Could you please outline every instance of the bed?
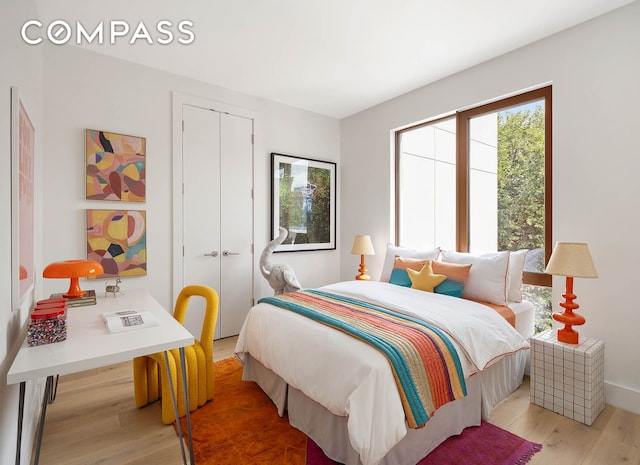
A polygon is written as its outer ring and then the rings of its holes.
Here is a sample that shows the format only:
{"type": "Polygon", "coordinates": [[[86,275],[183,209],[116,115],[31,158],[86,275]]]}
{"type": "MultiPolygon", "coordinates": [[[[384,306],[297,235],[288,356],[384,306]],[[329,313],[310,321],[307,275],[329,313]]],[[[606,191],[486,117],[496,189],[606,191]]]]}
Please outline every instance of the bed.
{"type": "MultiPolygon", "coordinates": [[[[348,281],[321,287],[318,292],[378,305],[411,317],[428,320],[449,335],[458,354],[466,385],[466,396],[440,406],[419,429],[410,428],[390,363],[381,352],[362,341],[301,315],[265,302],[260,302],[250,310],[238,339],[236,354],[244,365],[243,379],[256,381],[273,401],[282,416],[286,410],[291,424],[305,433],[319,445],[329,458],[348,465],[414,465],[449,436],[459,434],[465,427],[479,425],[482,419],[487,419],[491,410],[521,384],[528,354],[528,340],[491,308],[473,301],[409,288],[385,282],[366,282],[348,281]]],[[[532,309],[525,303],[515,308],[516,324],[527,318],[532,309]]]]}

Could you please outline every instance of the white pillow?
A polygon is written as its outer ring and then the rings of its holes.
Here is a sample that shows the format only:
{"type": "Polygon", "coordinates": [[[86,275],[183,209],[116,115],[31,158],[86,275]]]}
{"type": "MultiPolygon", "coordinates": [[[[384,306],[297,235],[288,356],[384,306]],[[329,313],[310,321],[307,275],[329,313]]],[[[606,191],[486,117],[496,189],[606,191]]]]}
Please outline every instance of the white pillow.
{"type": "Polygon", "coordinates": [[[394,266],[395,257],[399,256],[403,258],[410,258],[434,260],[438,258],[440,251],[440,247],[430,250],[419,250],[397,246],[388,243],[385,258],[379,281],[385,282],[389,282],[390,276],[394,266]]]}
{"type": "Polygon", "coordinates": [[[462,297],[472,300],[483,301],[500,305],[506,305],[509,274],[508,275],[510,253],[507,251],[478,254],[464,253],[452,251],[442,251],[441,256],[441,260],[445,262],[461,264],[472,264],[467,281],[464,286],[462,293],[462,297]]]}
{"type": "Polygon", "coordinates": [[[524,249],[510,252],[509,265],[509,279],[507,295],[507,300],[511,302],[522,302],[523,270],[528,249],[524,249]]]}

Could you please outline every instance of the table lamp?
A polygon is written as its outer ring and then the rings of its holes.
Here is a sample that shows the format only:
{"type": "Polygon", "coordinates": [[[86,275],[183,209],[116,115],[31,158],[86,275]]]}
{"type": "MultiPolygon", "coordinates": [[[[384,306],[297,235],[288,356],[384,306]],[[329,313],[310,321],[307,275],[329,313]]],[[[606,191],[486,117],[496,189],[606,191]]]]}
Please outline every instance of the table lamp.
{"type": "Polygon", "coordinates": [[[566,291],[562,295],[566,300],[558,304],[564,308],[563,312],[552,313],[553,319],[564,324],[564,328],[558,330],[557,335],[558,341],[573,344],[578,344],[578,332],[572,329],[572,326],[584,324],[586,320],[583,316],[573,313],[580,306],[573,301],[577,298],[573,291],[573,277],[590,278],[597,278],[598,276],[586,243],[557,242],[554,248],[545,271],[546,274],[566,276],[566,291]]]}
{"type": "Polygon", "coordinates": [[[96,276],[104,273],[103,266],[98,262],[91,260],[64,260],[66,261],[54,262],[48,265],[43,271],[43,278],[70,278],[70,286],[67,292],[62,295],[66,298],[79,298],[84,296],[88,293],[80,289],[78,278],[83,277],[96,276]]]}
{"type": "Polygon", "coordinates": [[[353,254],[357,254],[361,255],[361,260],[359,270],[360,274],[355,277],[356,280],[370,280],[370,278],[367,274],[367,269],[365,265],[365,255],[373,255],[375,254],[371,239],[369,235],[356,235],[351,252],[353,254]]]}

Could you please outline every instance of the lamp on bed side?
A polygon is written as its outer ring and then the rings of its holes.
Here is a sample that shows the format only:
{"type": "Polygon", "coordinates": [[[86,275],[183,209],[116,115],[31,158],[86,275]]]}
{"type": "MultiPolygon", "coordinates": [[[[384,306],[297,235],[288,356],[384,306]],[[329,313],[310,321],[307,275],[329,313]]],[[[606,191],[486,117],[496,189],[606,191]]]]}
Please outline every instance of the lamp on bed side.
{"type": "Polygon", "coordinates": [[[573,277],[590,278],[597,278],[598,276],[586,243],[557,242],[554,248],[548,264],[545,270],[546,274],[566,276],[566,292],[562,295],[566,300],[558,304],[565,309],[562,313],[558,312],[552,315],[553,319],[566,325],[557,332],[558,341],[577,345],[579,335],[577,331],[573,330],[571,326],[584,324],[586,320],[583,316],[573,313],[580,306],[574,302],[576,296],[573,292],[573,277]]]}
{"type": "Polygon", "coordinates": [[[367,274],[367,269],[365,265],[365,255],[373,255],[375,254],[371,239],[369,235],[356,235],[353,245],[351,253],[361,255],[361,261],[359,269],[360,274],[355,277],[355,279],[360,280],[370,280],[370,278],[367,274]]]}

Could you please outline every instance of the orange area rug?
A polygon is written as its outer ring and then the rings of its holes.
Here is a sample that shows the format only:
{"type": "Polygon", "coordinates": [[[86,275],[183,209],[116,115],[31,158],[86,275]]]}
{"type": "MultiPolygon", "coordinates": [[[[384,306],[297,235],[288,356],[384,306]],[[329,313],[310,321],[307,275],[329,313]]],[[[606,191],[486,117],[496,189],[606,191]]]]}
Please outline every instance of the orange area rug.
{"type": "MultiPolygon", "coordinates": [[[[194,458],[197,465],[340,465],[325,456],[321,449],[301,432],[289,425],[287,417],[279,417],[275,406],[255,382],[242,381],[242,365],[234,358],[215,363],[215,398],[191,413],[192,430],[194,445],[194,458]]],[[[530,442],[496,426],[483,421],[481,426],[466,428],[461,435],[449,438],[425,458],[416,465],[521,465],[527,463],[533,455],[541,450],[542,445],[530,442]]],[[[186,441],[186,420],[182,417],[181,422],[186,441]]]]}
{"type": "MultiPolygon", "coordinates": [[[[194,458],[197,465],[306,465],[307,436],[290,426],[287,417],[279,417],[275,406],[255,382],[242,381],[242,365],[234,358],[215,362],[215,392],[213,400],[191,413],[192,432],[194,444],[194,458]]],[[[185,417],[181,421],[184,435],[186,427],[185,417]]]]}

